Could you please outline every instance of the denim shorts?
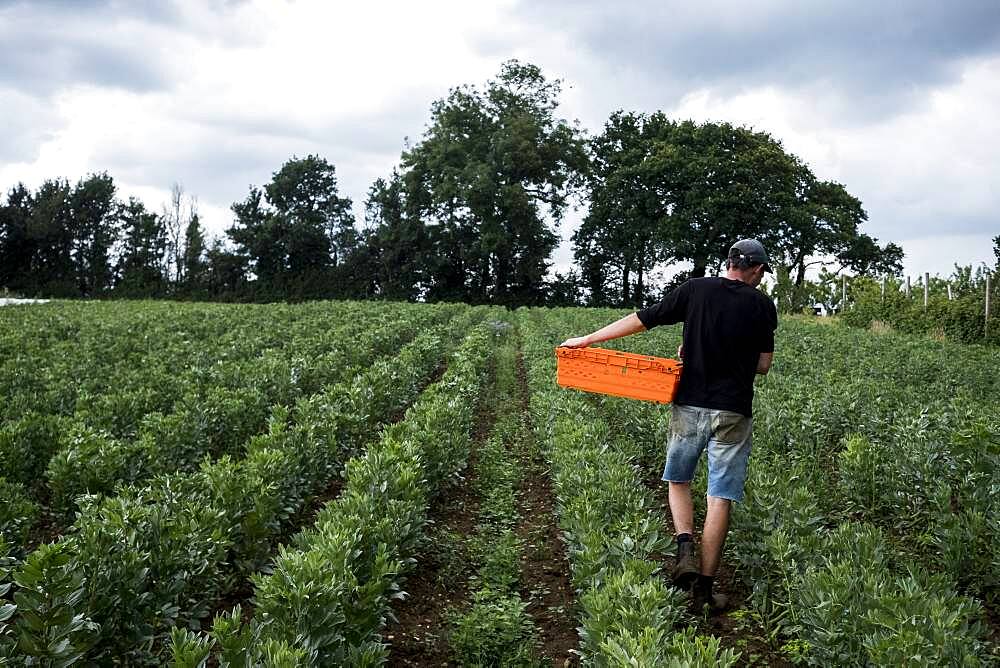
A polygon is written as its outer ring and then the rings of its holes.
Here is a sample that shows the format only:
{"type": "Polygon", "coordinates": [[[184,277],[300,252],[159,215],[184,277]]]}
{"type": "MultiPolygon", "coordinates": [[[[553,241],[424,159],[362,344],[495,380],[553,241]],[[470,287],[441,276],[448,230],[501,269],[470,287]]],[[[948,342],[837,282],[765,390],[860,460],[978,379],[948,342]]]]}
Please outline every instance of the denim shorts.
{"type": "Polygon", "coordinates": [[[673,404],[672,408],[670,436],[662,480],[673,482],[691,482],[702,452],[708,448],[708,495],[740,502],[743,497],[749,456],[751,448],[752,419],[736,412],[673,404]]]}

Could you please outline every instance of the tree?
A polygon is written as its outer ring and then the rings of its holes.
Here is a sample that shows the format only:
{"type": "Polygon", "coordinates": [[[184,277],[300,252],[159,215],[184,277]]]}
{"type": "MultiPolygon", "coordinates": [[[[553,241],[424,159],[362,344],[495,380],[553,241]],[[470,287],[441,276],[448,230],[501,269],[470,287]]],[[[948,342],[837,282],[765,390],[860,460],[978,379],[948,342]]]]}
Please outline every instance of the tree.
{"type": "Polygon", "coordinates": [[[165,290],[167,279],[164,257],[168,254],[168,233],[162,217],[154,213],[147,211],[143,203],[134,197],[130,197],[127,203],[120,204],[118,214],[120,227],[122,231],[121,245],[116,270],[117,278],[115,290],[118,294],[134,297],[149,297],[161,295],[165,290]]]}
{"type": "Polygon", "coordinates": [[[70,194],[68,202],[69,209],[68,218],[72,227],[72,257],[76,272],[76,278],[80,296],[101,295],[112,287],[113,279],[110,252],[119,235],[117,227],[117,205],[113,180],[106,172],[80,180],[70,194]]]}
{"type": "Polygon", "coordinates": [[[206,247],[204,235],[201,228],[199,215],[195,212],[191,217],[186,228],[184,238],[184,252],[179,272],[183,277],[182,289],[189,294],[196,292],[203,287],[205,270],[205,257],[206,247]]]}
{"type": "Polygon", "coordinates": [[[769,240],[788,218],[796,200],[798,161],[784,151],[780,143],[767,134],[724,123],[707,123],[700,125],[687,121],[669,125],[649,160],[649,168],[661,175],[660,194],[671,207],[665,230],[667,248],[674,259],[692,262],[691,277],[705,276],[708,267],[718,270],[733,243],[748,236],[769,240]]]}
{"type": "Polygon", "coordinates": [[[205,279],[206,288],[213,298],[224,299],[236,299],[244,296],[246,292],[248,265],[248,257],[242,253],[234,252],[227,248],[221,239],[214,239],[206,252],[205,279]]]}
{"type": "Polygon", "coordinates": [[[583,303],[581,288],[583,284],[579,273],[573,270],[565,272],[556,272],[551,279],[546,281],[546,304],[552,306],[577,306],[583,303]]]}
{"type": "Polygon", "coordinates": [[[645,277],[654,265],[667,261],[688,262],[693,266],[688,276],[697,277],[718,269],[732,244],[744,237],[771,239],[791,216],[797,201],[797,188],[801,165],[767,134],[723,123],[674,122],[659,113],[649,116],[616,111],[608,121],[602,134],[591,143],[593,157],[590,181],[591,210],[575,238],[575,255],[591,291],[591,303],[622,302],[638,306],[647,300],[645,277]],[[621,300],[611,298],[609,290],[616,290],[621,300]]]}
{"type": "Polygon", "coordinates": [[[841,264],[841,268],[836,273],[846,269],[850,269],[860,275],[885,275],[900,276],[903,267],[904,250],[895,243],[888,243],[885,247],[880,247],[877,240],[865,234],[856,234],[848,243],[845,249],[837,254],[837,259],[841,264]]]}
{"type": "Polygon", "coordinates": [[[32,194],[23,183],[19,183],[8,192],[6,202],[0,208],[0,286],[16,289],[24,289],[31,268],[31,264],[37,248],[36,240],[31,236],[29,230],[32,211],[34,204],[32,194]]]}
{"type": "Polygon", "coordinates": [[[573,236],[574,254],[591,294],[590,303],[594,305],[615,304],[642,306],[648,298],[646,279],[654,264],[665,259],[665,242],[669,218],[675,204],[663,196],[663,175],[651,160],[659,142],[672,130],[672,124],[661,112],[649,116],[618,111],[614,113],[605,125],[604,132],[590,142],[591,164],[588,176],[590,209],[582,224],[573,236]],[[612,290],[618,294],[614,299],[611,295],[612,290]]]}
{"type": "Polygon", "coordinates": [[[676,281],[705,275],[710,269],[718,271],[731,245],[740,238],[757,237],[771,250],[772,264],[781,276],[777,293],[783,308],[796,310],[810,298],[804,282],[807,267],[835,261],[858,272],[899,271],[903,251],[891,243],[883,248],[858,229],[868,219],[860,201],[838,183],[818,180],[807,166],[766,133],[722,123],[673,122],[660,113],[647,115],[618,112],[612,114],[602,133],[591,142],[590,211],[574,238],[574,251],[593,304],[620,303],[638,307],[648,300],[645,276],[656,265],[671,261],[692,263],[691,273],[678,275],[676,281]]]}
{"type": "Polygon", "coordinates": [[[868,218],[859,199],[849,194],[842,184],[826,181],[818,181],[807,167],[800,165],[798,169],[795,205],[789,209],[788,219],[770,236],[774,241],[774,263],[787,269],[791,276],[794,271],[793,288],[800,288],[803,284],[807,267],[826,263],[828,257],[849,252],[852,245],[858,238],[858,227],[868,218]]]}
{"type": "Polygon", "coordinates": [[[547,81],[536,66],[509,61],[503,65],[497,79],[488,82],[484,90],[469,86],[453,89],[447,98],[433,103],[431,123],[420,142],[402,154],[404,200],[408,216],[423,221],[434,251],[423,271],[432,280],[427,289],[427,299],[460,299],[465,301],[528,304],[544,301],[543,279],[558,238],[544,218],[559,222],[585,157],[577,129],[553,116],[561,89],[560,81],[547,81]]]}
{"type": "Polygon", "coordinates": [[[395,169],[388,181],[379,177],[369,190],[366,202],[366,221],[370,230],[367,244],[373,261],[374,280],[379,295],[388,299],[414,300],[423,296],[427,285],[432,281],[427,269],[432,263],[433,252],[427,228],[419,217],[410,215],[406,209],[404,183],[395,169]]]}
{"type": "Polygon", "coordinates": [[[74,229],[70,199],[73,191],[65,179],[45,180],[34,195],[28,222],[27,235],[34,248],[30,259],[28,272],[24,279],[24,286],[33,293],[59,297],[71,297],[80,295],[77,283],[76,269],[73,258],[74,250],[74,229]]]}
{"type": "Polygon", "coordinates": [[[226,233],[237,246],[237,252],[245,255],[251,269],[265,289],[279,294],[293,287],[299,296],[307,296],[302,289],[316,297],[320,291],[335,297],[343,291],[329,270],[340,265],[358,243],[358,237],[354,225],[350,199],[339,197],[334,166],[324,159],[311,155],[303,159],[293,158],[285,163],[263,190],[253,187],[245,201],[232,204],[236,222],[226,233]]]}
{"type": "Polygon", "coordinates": [[[164,205],[161,218],[166,237],[166,250],[163,257],[163,274],[168,282],[175,287],[182,285],[185,281],[184,265],[186,233],[192,221],[197,215],[197,200],[192,196],[188,196],[186,206],[183,185],[175,182],[171,189],[171,195],[169,204],[164,205]]]}

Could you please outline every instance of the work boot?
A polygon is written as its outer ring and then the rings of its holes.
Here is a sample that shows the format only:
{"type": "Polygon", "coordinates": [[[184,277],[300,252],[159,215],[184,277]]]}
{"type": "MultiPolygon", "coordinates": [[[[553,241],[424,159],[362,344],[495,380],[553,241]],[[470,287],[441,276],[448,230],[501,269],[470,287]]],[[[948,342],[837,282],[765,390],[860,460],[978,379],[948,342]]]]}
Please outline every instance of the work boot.
{"type": "Polygon", "coordinates": [[[692,596],[692,603],[695,614],[702,614],[707,606],[710,614],[716,614],[725,610],[728,606],[728,598],[725,594],[700,591],[696,587],[692,596]]]}
{"type": "Polygon", "coordinates": [[[688,541],[678,545],[678,550],[677,561],[672,573],[672,580],[674,586],[687,591],[694,583],[697,579],[700,572],[700,565],[699,561],[695,555],[695,547],[693,541],[688,541]]]}

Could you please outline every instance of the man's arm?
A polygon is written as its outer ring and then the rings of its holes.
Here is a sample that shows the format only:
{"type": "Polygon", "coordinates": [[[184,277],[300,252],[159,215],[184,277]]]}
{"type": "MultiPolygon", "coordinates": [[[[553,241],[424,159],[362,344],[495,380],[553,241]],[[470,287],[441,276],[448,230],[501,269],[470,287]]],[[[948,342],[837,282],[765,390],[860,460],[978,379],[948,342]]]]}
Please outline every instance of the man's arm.
{"type": "Polygon", "coordinates": [[[766,375],[771,367],[773,359],[773,351],[768,353],[760,353],[756,370],[756,374],[766,375]]]}
{"type": "Polygon", "coordinates": [[[561,346],[574,348],[590,346],[597,343],[622,337],[646,330],[646,328],[634,312],[586,336],[567,339],[561,346]]]}

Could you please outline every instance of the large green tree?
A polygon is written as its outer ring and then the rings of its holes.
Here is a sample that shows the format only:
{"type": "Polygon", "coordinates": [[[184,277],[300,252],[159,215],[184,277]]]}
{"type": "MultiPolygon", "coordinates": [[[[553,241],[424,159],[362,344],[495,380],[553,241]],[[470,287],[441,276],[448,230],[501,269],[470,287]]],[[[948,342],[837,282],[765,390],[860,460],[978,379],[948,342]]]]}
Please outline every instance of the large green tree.
{"type": "Polygon", "coordinates": [[[582,273],[582,279],[589,290],[591,304],[643,305],[647,297],[646,277],[655,264],[665,259],[670,217],[674,205],[669,199],[660,165],[652,160],[662,140],[668,137],[673,125],[661,112],[648,116],[620,111],[613,114],[605,125],[604,131],[590,142],[591,162],[588,178],[590,208],[582,224],[573,235],[574,255],[582,273]]]}
{"type": "Polygon", "coordinates": [[[590,211],[574,239],[574,252],[595,304],[603,301],[641,305],[647,298],[644,278],[655,265],[665,262],[690,262],[689,276],[697,277],[719,268],[731,244],[743,237],[771,239],[790,216],[797,202],[797,178],[802,166],[767,134],[725,123],[675,122],[658,113],[650,115],[616,112],[605,125],[604,132],[591,142],[590,211]]]}
{"type": "Polygon", "coordinates": [[[74,227],[70,202],[73,190],[65,179],[45,180],[33,197],[27,231],[33,250],[29,264],[29,272],[24,278],[24,284],[29,292],[59,297],[79,296],[76,272],[73,259],[74,247],[74,227]]]}
{"type": "Polygon", "coordinates": [[[369,227],[368,245],[371,250],[373,278],[379,295],[388,299],[413,300],[423,297],[428,285],[433,281],[430,268],[435,264],[434,253],[428,228],[418,216],[407,211],[403,180],[395,170],[388,180],[380,178],[371,186],[366,203],[366,221],[369,227]]]}
{"type": "Polygon", "coordinates": [[[243,254],[227,248],[221,239],[216,238],[211,243],[206,253],[206,262],[204,284],[208,292],[216,299],[231,300],[237,300],[244,297],[248,294],[247,286],[248,258],[243,254]]]}
{"type": "Polygon", "coordinates": [[[116,292],[121,295],[133,297],[150,297],[160,295],[165,291],[167,280],[164,267],[164,259],[167,254],[168,238],[167,231],[162,218],[155,213],[148,211],[143,203],[131,196],[127,202],[119,205],[118,215],[121,232],[120,250],[116,266],[117,281],[116,292]]]}
{"type": "Polygon", "coordinates": [[[549,266],[548,258],[559,240],[552,226],[563,217],[576,175],[586,159],[577,129],[554,115],[561,89],[560,81],[547,81],[537,66],[511,61],[504,63],[497,78],[488,82],[483,90],[468,85],[452,90],[448,97],[433,104],[430,124],[420,142],[402,154],[404,215],[396,222],[400,238],[426,236],[434,251],[423,264],[422,273],[429,279],[425,289],[427,299],[460,299],[464,301],[527,304],[543,302],[545,295],[544,278],[549,266]],[[425,233],[412,227],[416,219],[425,226],[425,233]]]}
{"type": "Polygon", "coordinates": [[[0,283],[12,289],[30,294],[67,297],[101,295],[113,286],[112,250],[119,237],[114,183],[111,177],[103,173],[86,176],[71,187],[66,179],[45,180],[33,195],[22,183],[11,189],[5,203],[0,208],[0,283]]]}
{"type": "Polygon", "coordinates": [[[337,284],[336,274],[331,272],[357,244],[358,238],[354,225],[350,199],[340,197],[334,166],[323,158],[311,155],[304,158],[292,158],[273,174],[272,181],[262,190],[253,186],[246,200],[232,205],[236,220],[226,233],[236,245],[238,252],[244,254],[263,289],[275,296],[294,290],[297,296],[338,296],[342,291],[337,284]]]}
{"type": "Polygon", "coordinates": [[[796,186],[800,166],[795,158],[785,152],[780,143],[767,134],[727,123],[697,123],[685,121],[670,125],[651,156],[649,169],[663,175],[662,196],[671,207],[666,229],[666,243],[673,258],[691,262],[691,277],[704,276],[709,268],[718,269],[732,244],[744,237],[770,239],[789,217],[796,203],[796,186]]]}
{"type": "Polygon", "coordinates": [[[818,180],[809,168],[768,134],[725,123],[675,122],[658,113],[650,115],[616,112],[606,124],[603,133],[590,142],[592,161],[589,179],[590,211],[574,237],[575,256],[591,294],[591,302],[641,305],[647,299],[644,277],[651,268],[665,262],[688,262],[692,268],[686,276],[700,276],[720,268],[730,246],[740,238],[757,237],[769,247],[790,304],[803,289],[806,269],[813,264],[834,261],[857,272],[898,271],[902,251],[893,244],[881,247],[858,228],[868,218],[859,200],[838,183],[818,180]]]}
{"type": "Polygon", "coordinates": [[[82,296],[96,296],[104,293],[112,287],[113,277],[111,250],[118,238],[116,189],[112,178],[106,172],[81,179],[71,193],[68,201],[73,240],[72,255],[79,292],[82,296]]]}
{"type": "Polygon", "coordinates": [[[197,213],[193,213],[188,221],[184,235],[183,252],[178,272],[181,277],[181,290],[189,295],[204,289],[206,267],[205,263],[206,247],[206,242],[200,222],[200,217],[197,213]]]}
{"type": "Polygon", "coordinates": [[[37,242],[30,233],[30,224],[33,206],[33,198],[29,189],[22,183],[18,183],[8,191],[6,200],[0,208],[0,286],[15,289],[23,289],[30,274],[32,260],[36,250],[37,242]]]}

